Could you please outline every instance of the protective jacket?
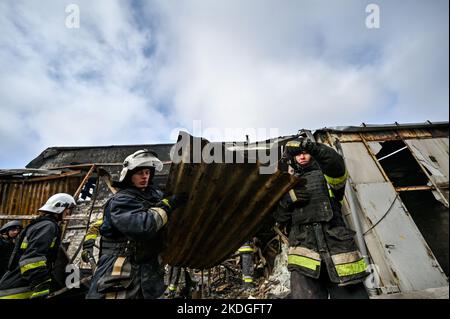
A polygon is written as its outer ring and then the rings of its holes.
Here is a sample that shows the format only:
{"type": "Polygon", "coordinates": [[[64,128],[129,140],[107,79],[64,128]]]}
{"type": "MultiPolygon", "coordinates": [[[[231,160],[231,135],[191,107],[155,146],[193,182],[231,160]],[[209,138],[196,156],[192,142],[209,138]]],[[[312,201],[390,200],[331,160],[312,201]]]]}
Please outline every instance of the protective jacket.
{"type": "Polygon", "coordinates": [[[50,289],[52,278],[51,274],[53,265],[56,260],[61,235],[60,228],[57,223],[52,217],[46,216],[42,216],[32,221],[17,238],[13,252],[9,261],[8,270],[0,282],[0,299],[23,299],[48,295],[50,289]]]}
{"type": "Polygon", "coordinates": [[[336,151],[325,145],[317,143],[311,147],[310,153],[312,158],[308,165],[300,166],[296,162],[293,166],[296,175],[306,181],[306,185],[298,186],[288,192],[280,202],[274,216],[277,222],[286,225],[289,232],[288,268],[292,271],[299,271],[305,275],[315,278],[319,277],[322,265],[326,266],[331,281],[341,285],[359,282],[368,274],[366,270],[367,266],[358,249],[354,239],[355,232],[346,226],[341,211],[341,203],[344,195],[347,173],[343,159],[336,151]],[[310,200],[298,206],[294,204],[297,199],[295,192],[301,189],[309,193],[310,200]]]}
{"type": "Polygon", "coordinates": [[[167,214],[160,204],[163,193],[155,187],[151,185],[143,191],[133,187],[124,188],[115,194],[105,205],[100,231],[101,238],[100,245],[100,256],[87,297],[89,299],[120,299],[157,298],[161,296],[165,290],[164,281],[164,272],[158,257],[163,248],[164,239],[162,229],[167,222],[167,214]]]}
{"type": "Polygon", "coordinates": [[[8,268],[8,266],[9,260],[14,248],[14,242],[10,239],[6,239],[2,237],[0,237],[0,280],[2,277],[6,272],[8,268]]]}

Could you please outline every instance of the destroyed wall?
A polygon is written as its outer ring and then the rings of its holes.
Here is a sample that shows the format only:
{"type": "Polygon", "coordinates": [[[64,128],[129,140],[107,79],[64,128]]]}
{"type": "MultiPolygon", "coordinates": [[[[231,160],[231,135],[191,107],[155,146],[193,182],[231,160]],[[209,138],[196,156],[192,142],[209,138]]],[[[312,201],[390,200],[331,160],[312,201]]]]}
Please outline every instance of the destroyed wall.
{"type": "MultiPolygon", "coordinates": [[[[153,181],[158,187],[164,190],[170,166],[170,157],[169,155],[172,144],[165,144],[151,145],[148,144],[144,145],[103,146],[97,147],[52,147],[45,150],[36,158],[31,161],[26,167],[53,170],[62,168],[79,169],[83,169],[87,175],[89,170],[95,163],[95,168],[88,177],[89,186],[86,192],[91,194],[84,199],[77,198],[79,205],[68,221],[64,233],[62,244],[66,249],[71,261],[83,268],[90,268],[90,266],[81,262],[81,245],[87,229],[90,224],[102,216],[103,212],[103,206],[115,190],[112,186],[112,180],[118,180],[124,159],[129,155],[141,149],[146,148],[156,152],[158,156],[164,164],[162,172],[157,172],[153,181]]],[[[93,253],[98,254],[98,249],[96,248],[93,253]]]]}
{"type": "MultiPolygon", "coordinates": [[[[350,225],[355,229],[352,206],[355,210],[362,230],[363,241],[368,251],[368,257],[375,270],[374,276],[379,284],[378,293],[384,293],[417,290],[448,285],[448,225],[448,185],[448,122],[437,124],[371,126],[323,129],[314,132],[317,139],[338,149],[339,144],[345,158],[350,176],[344,204],[344,211],[350,225]],[[414,180],[404,179],[411,170],[402,157],[407,150],[416,164],[414,170],[420,172],[414,180]],[[413,192],[426,192],[425,206],[420,202],[410,200],[420,198],[413,192]],[[357,201],[351,206],[349,201],[351,197],[348,191],[352,192],[357,201]],[[437,208],[424,213],[424,207],[430,207],[429,202],[437,208]],[[442,237],[432,235],[437,229],[442,237]],[[429,222],[437,216],[437,221],[429,222]]],[[[159,187],[164,188],[169,177],[171,165],[169,155],[171,144],[99,147],[49,148],[28,164],[28,171],[11,171],[0,177],[5,185],[0,189],[1,209],[6,209],[7,214],[35,214],[36,207],[42,204],[50,193],[62,191],[75,195],[95,162],[95,168],[86,181],[91,181],[92,191],[68,220],[63,241],[69,255],[75,262],[79,262],[80,246],[88,224],[101,216],[103,205],[113,192],[110,180],[117,179],[124,158],[139,149],[148,148],[156,152],[165,164],[163,171],[154,178],[159,187]],[[21,189],[19,185],[32,185],[22,182],[31,170],[40,171],[43,176],[26,177],[30,179],[42,177],[41,186],[21,189]],[[24,197],[36,199],[33,194],[41,196],[36,203],[23,210],[24,197]],[[73,178],[71,187],[61,181],[73,178]],[[20,183],[11,183],[13,178],[20,178],[20,183]],[[80,171],[72,175],[61,174],[80,171]],[[60,182],[58,187],[49,186],[60,182]]],[[[288,293],[289,280],[281,254],[270,267],[260,297],[282,297],[288,293]]],[[[217,184],[218,172],[226,172],[221,169],[217,171],[201,166],[199,171],[185,166],[184,173],[192,186],[213,194],[214,189],[205,189],[206,185],[217,184]],[[210,178],[200,179],[203,173],[209,174],[210,178]]],[[[269,253],[274,259],[279,248],[271,247],[271,238],[264,248],[266,259],[269,253]]],[[[232,199],[233,191],[244,185],[236,182],[223,197],[232,199]]],[[[227,181],[236,177],[245,170],[225,173],[227,181]]],[[[274,138],[268,142],[283,141],[294,136],[274,138]]],[[[201,238],[193,237],[189,243],[202,242],[201,238]]],[[[193,253],[185,253],[184,259],[194,258],[193,253]]],[[[195,204],[190,208],[191,214],[195,214],[195,204]]],[[[33,215],[25,215],[22,219],[30,219],[33,215]]],[[[234,242],[232,249],[236,248],[238,244],[234,242]]],[[[173,167],[175,173],[181,170],[173,167]]],[[[179,183],[180,188],[188,186],[179,183]]],[[[81,264],[85,269],[90,266],[81,264]]],[[[283,241],[278,237],[277,243],[283,241]]]]}
{"type": "Polygon", "coordinates": [[[0,171],[0,225],[11,219],[30,220],[36,216],[38,208],[42,206],[51,195],[60,192],[65,192],[70,194],[74,194],[78,188],[83,178],[83,173],[79,170],[58,170],[54,171],[44,170],[30,170],[25,169],[21,170],[4,170],[0,171]]]}
{"type": "Polygon", "coordinates": [[[359,228],[355,223],[360,223],[362,241],[367,248],[375,287],[381,293],[405,292],[440,287],[448,285],[448,218],[448,166],[449,162],[448,129],[448,122],[410,125],[371,126],[323,129],[315,132],[315,136],[321,141],[341,150],[345,159],[350,178],[346,191],[345,211],[349,222],[355,230],[359,228]],[[426,205],[411,202],[411,195],[415,192],[427,192],[430,196],[426,205]],[[349,201],[349,192],[353,193],[354,202],[349,201]],[[355,211],[352,215],[351,205],[355,211]]]}

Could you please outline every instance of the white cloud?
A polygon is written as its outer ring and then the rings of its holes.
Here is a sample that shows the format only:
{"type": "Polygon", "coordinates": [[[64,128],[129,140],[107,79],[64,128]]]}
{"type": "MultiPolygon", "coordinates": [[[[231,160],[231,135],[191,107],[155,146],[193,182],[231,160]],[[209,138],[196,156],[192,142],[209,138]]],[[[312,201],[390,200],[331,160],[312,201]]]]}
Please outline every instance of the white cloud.
{"type": "Polygon", "coordinates": [[[25,164],[46,147],[58,145],[100,145],[169,142],[172,128],[183,126],[192,130],[192,120],[202,120],[202,128],[215,127],[224,132],[226,127],[257,128],[279,128],[280,134],[292,134],[300,128],[316,128],[339,125],[357,125],[361,123],[420,122],[427,120],[447,120],[448,113],[448,1],[377,1],[381,11],[381,28],[376,30],[365,28],[365,2],[349,0],[337,2],[311,1],[194,1],[172,2],[155,0],[143,3],[119,1],[76,1],[80,8],[80,29],[64,28],[65,4],[58,1],[5,1],[0,4],[0,130],[1,145],[0,167],[25,164]]]}
{"type": "Polygon", "coordinates": [[[248,1],[244,3],[235,1],[219,2],[190,2],[186,5],[160,1],[161,8],[168,25],[165,36],[173,40],[168,55],[169,64],[161,70],[161,91],[173,98],[174,113],[187,123],[194,119],[202,119],[205,125],[223,127],[278,127],[282,133],[291,133],[302,127],[313,128],[337,125],[357,125],[362,122],[371,123],[406,122],[432,120],[445,120],[448,114],[448,27],[447,3],[443,1],[431,3],[422,1],[408,2],[379,1],[381,12],[381,28],[376,30],[365,28],[365,4],[358,1],[333,2],[301,1],[248,1]]]}

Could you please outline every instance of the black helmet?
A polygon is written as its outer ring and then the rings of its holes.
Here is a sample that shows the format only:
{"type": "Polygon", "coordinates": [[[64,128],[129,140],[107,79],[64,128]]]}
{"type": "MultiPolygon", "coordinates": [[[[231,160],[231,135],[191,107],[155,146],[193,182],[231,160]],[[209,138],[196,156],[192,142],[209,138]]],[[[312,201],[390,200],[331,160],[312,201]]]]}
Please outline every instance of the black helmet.
{"type": "Polygon", "coordinates": [[[0,232],[1,234],[6,233],[9,229],[18,227],[22,229],[23,227],[21,222],[17,220],[14,220],[7,223],[0,228],[0,232]]]}
{"type": "Polygon", "coordinates": [[[294,157],[299,154],[303,151],[302,146],[303,140],[304,142],[303,138],[297,138],[293,140],[287,142],[285,146],[285,151],[286,155],[290,157],[294,157]]]}

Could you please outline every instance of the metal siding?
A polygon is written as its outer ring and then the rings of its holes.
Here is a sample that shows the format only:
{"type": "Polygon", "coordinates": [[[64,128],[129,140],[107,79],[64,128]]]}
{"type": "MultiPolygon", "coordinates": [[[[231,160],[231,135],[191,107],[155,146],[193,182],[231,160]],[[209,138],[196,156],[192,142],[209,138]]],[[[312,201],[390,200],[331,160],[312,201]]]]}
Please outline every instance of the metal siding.
{"type": "Polygon", "coordinates": [[[400,287],[402,291],[408,291],[439,287],[443,286],[448,284],[447,278],[440,268],[434,256],[422,236],[420,232],[396,193],[390,182],[380,183],[358,184],[355,186],[359,200],[367,218],[370,220],[372,225],[376,224],[386,213],[385,218],[370,232],[376,232],[377,236],[381,241],[382,246],[385,247],[385,255],[394,273],[398,277],[400,287]],[[390,211],[386,214],[392,203],[390,211]]]}
{"type": "Polygon", "coordinates": [[[418,140],[405,140],[411,150],[421,162],[432,173],[431,177],[437,185],[446,185],[448,188],[449,178],[449,142],[448,138],[432,138],[434,139],[418,140]],[[430,156],[434,157],[437,162],[432,161],[430,156]]]}
{"type": "Polygon", "coordinates": [[[354,142],[352,143],[343,143],[341,144],[345,157],[348,172],[351,176],[354,183],[366,183],[385,182],[385,180],[380,172],[377,165],[374,162],[372,158],[369,154],[364,144],[360,142],[354,142]]]}

